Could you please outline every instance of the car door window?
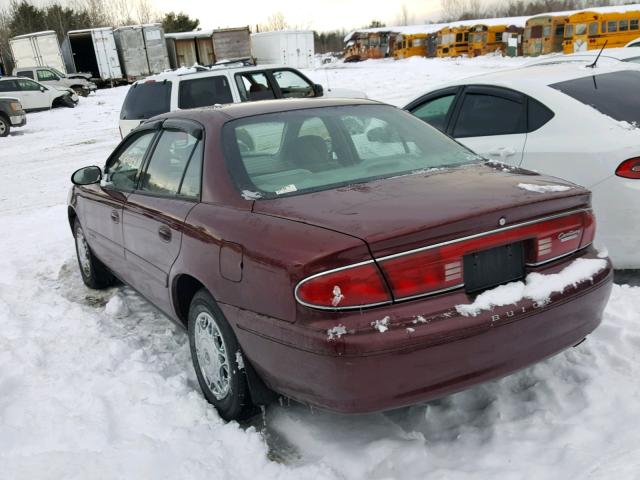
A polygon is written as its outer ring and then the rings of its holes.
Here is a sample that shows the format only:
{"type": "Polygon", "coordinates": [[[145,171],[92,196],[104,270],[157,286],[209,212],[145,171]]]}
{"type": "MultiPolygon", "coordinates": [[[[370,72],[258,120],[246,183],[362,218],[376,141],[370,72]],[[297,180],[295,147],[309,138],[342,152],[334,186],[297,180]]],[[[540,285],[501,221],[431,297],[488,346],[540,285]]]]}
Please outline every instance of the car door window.
{"type": "Polygon", "coordinates": [[[244,73],[236,74],[236,80],[242,101],[249,101],[271,99],[275,99],[275,93],[265,73],[263,72],[246,72],[244,73]]]}
{"type": "Polygon", "coordinates": [[[44,69],[46,70],[37,70],[37,73],[38,81],[54,81],[59,80],[57,76],[53,74],[54,73],[49,70],[44,69]]]}
{"type": "Polygon", "coordinates": [[[431,99],[412,110],[411,113],[417,117],[442,131],[446,128],[446,122],[447,116],[456,96],[455,94],[449,94],[433,99],[431,99]]]}
{"type": "Polygon", "coordinates": [[[181,81],[179,88],[179,99],[178,104],[179,108],[184,109],[196,108],[218,104],[225,104],[233,102],[231,90],[226,76],[213,76],[203,78],[181,81]]]}
{"type": "Polygon", "coordinates": [[[137,182],[139,171],[148,149],[156,133],[155,131],[148,131],[140,134],[130,139],[120,152],[111,160],[105,171],[105,186],[118,190],[131,191],[134,189],[137,182]]]}
{"type": "Polygon", "coordinates": [[[201,191],[201,177],[203,154],[203,143],[201,140],[197,145],[192,154],[185,172],[179,192],[179,196],[199,200],[201,191]]]}
{"type": "Polygon", "coordinates": [[[198,143],[198,139],[186,132],[177,130],[165,130],[158,141],[149,161],[146,170],[141,177],[139,190],[153,194],[173,196],[178,194],[182,180],[190,160],[198,143]]]}
{"type": "Polygon", "coordinates": [[[33,81],[26,79],[18,79],[17,82],[20,90],[25,91],[39,91],[41,87],[40,85],[33,81]]]}
{"type": "Polygon", "coordinates": [[[515,134],[524,133],[526,128],[524,102],[515,97],[509,98],[481,93],[466,93],[463,98],[463,102],[454,129],[453,136],[457,138],[515,134]]]}
{"type": "Polygon", "coordinates": [[[22,72],[18,72],[17,75],[18,77],[22,77],[32,79],[34,79],[34,76],[32,71],[20,71],[22,72]]]}
{"type": "Polygon", "coordinates": [[[313,85],[296,73],[290,70],[274,70],[272,73],[275,80],[280,88],[283,98],[297,98],[314,97],[315,95],[313,85]]]}

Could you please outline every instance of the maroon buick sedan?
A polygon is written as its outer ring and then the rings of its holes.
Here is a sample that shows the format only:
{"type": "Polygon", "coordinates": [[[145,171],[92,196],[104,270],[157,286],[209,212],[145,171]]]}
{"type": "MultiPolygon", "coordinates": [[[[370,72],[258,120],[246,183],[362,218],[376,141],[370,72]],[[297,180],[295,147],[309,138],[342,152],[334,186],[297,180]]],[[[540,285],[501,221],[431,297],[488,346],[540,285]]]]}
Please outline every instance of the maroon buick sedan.
{"type": "Polygon", "coordinates": [[[225,419],[242,418],[257,404],[265,404],[276,393],[315,406],[341,412],[371,412],[403,406],[445,395],[525,367],[577,344],[598,326],[611,289],[611,266],[591,246],[596,227],[587,190],[567,182],[487,162],[433,128],[399,109],[368,100],[274,100],[171,113],[149,120],[127,136],[106,161],[105,168],[87,167],[74,173],[68,213],[83,281],[91,288],[106,288],[118,277],[188,330],[194,368],[203,393],[225,419]]]}

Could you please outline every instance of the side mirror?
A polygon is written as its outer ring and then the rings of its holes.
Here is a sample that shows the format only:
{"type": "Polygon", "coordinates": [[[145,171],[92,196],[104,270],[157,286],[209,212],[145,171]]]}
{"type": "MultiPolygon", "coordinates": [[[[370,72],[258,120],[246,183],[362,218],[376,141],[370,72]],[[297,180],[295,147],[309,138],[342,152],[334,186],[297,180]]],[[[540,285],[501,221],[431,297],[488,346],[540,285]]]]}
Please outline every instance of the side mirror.
{"type": "Polygon", "coordinates": [[[94,184],[99,182],[102,178],[102,172],[99,166],[90,166],[79,169],[72,174],[71,178],[72,184],[80,186],[94,184]]]}
{"type": "Polygon", "coordinates": [[[43,94],[46,90],[46,88],[42,86],[41,85],[40,90],[43,94]]]}
{"type": "Polygon", "coordinates": [[[322,97],[324,94],[324,90],[322,85],[318,84],[314,84],[313,87],[314,96],[317,97],[322,97]]]}

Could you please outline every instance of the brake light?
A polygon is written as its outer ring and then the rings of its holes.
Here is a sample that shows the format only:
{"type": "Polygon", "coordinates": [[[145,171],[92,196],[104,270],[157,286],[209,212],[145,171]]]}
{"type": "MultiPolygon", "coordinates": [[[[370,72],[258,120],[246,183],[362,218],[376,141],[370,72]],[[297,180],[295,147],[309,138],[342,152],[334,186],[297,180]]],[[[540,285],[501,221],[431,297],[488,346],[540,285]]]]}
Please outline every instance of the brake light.
{"type": "Polygon", "coordinates": [[[636,157],[627,160],[621,163],[617,168],[615,172],[616,175],[624,178],[633,179],[640,179],[640,157],[636,157]]]}
{"type": "Polygon", "coordinates": [[[527,266],[537,266],[570,254],[591,244],[595,235],[595,218],[591,209],[561,215],[544,220],[528,222],[407,252],[376,259],[377,265],[373,262],[359,264],[309,277],[298,284],[295,294],[298,301],[304,305],[326,309],[338,309],[365,307],[389,303],[393,300],[405,300],[416,297],[434,294],[462,287],[464,283],[464,255],[518,242],[523,242],[527,266]],[[378,265],[384,275],[384,280],[380,273],[378,265]],[[387,291],[387,283],[391,292],[387,291]]]}
{"type": "Polygon", "coordinates": [[[299,283],[295,292],[295,296],[300,303],[312,307],[326,309],[339,309],[364,307],[378,305],[391,302],[391,298],[377,267],[373,261],[310,277],[299,283]]]}

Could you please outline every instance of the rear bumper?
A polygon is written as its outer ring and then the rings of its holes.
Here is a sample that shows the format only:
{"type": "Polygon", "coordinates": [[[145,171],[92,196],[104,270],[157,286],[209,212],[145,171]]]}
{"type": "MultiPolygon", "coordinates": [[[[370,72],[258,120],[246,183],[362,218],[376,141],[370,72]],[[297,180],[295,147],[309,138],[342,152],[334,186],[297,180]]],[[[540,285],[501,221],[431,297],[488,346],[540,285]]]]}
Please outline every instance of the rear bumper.
{"type": "MultiPolygon", "coordinates": [[[[469,301],[459,301],[468,296],[463,292],[358,312],[339,315],[332,321],[313,321],[304,326],[256,316],[252,313],[221,304],[228,318],[238,319],[233,327],[247,357],[268,386],[280,393],[305,403],[343,413],[362,413],[392,409],[447,395],[479,383],[500,377],[544,359],[578,343],[599,325],[611,290],[612,274],[610,265],[591,281],[581,283],[553,296],[547,305],[537,305],[529,301],[484,312],[475,317],[460,316],[451,306],[469,301]],[[349,332],[331,340],[326,329],[316,329],[320,325],[345,325],[349,332]],[[371,322],[390,316],[389,328],[384,334],[371,327],[371,322]]],[[[553,267],[543,273],[555,273],[553,267]]]]}

